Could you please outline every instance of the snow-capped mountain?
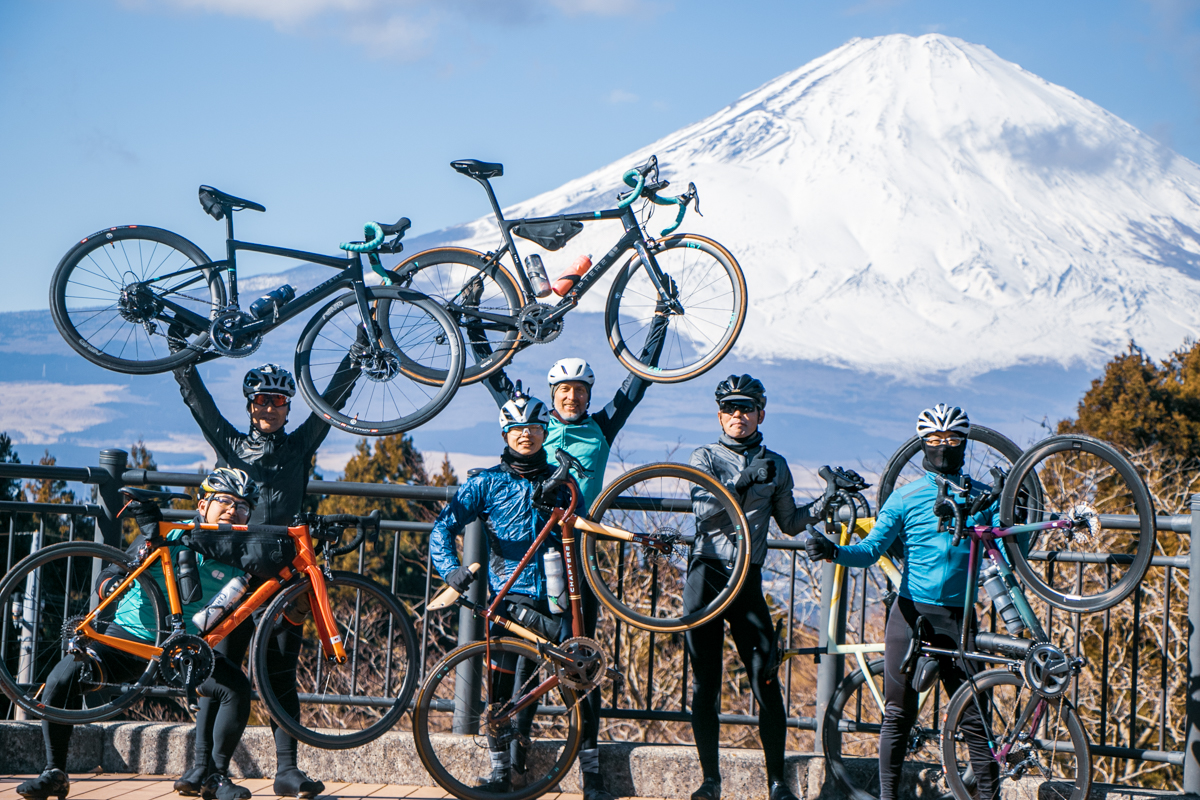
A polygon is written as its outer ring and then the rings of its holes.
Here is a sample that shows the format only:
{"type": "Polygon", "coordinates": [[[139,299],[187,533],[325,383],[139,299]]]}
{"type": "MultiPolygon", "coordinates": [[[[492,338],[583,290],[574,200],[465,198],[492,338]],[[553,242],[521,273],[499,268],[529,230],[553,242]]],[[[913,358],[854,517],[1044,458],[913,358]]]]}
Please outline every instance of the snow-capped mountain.
{"type": "MultiPolygon", "coordinates": [[[[894,35],[851,42],[745,95],[725,109],[594,172],[506,210],[506,216],[526,216],[611,207],[624,170],[655,154],[680,191],[692,180],[700,187],[702,219],[691,213],[682,228],[716,237],[737,255],[748,279],[751,307],[736,353],[744,359],[801,359],[908,378],[956,368],[958,377],[1021,364],[1097,366],[1133,340],[1160,356],[1200,329],[1200,168],[1098,106],[999,57],[985,47],[940,35],[894,35]]],[[[543,256],[551,271],[581,252],[604,252],[618,234],[594,224],[558,254],[543,256]]],[[[499,239],[490,216],[427,238],[487,250],[499,239]]],[[[600,310],[605,293],[593,290],[583,308],[600,310]]],[[[661,211],[648,230],[663,228],[672,212],[661,211]]],[[[504,178],[492,182],[503,201],[504,178]]]]}

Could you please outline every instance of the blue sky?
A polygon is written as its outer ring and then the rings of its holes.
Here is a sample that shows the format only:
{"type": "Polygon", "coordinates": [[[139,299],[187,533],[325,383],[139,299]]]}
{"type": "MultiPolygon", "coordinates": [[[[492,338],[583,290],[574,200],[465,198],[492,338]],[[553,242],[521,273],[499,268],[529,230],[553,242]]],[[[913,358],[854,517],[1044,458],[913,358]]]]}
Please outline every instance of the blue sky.
{"type": "Polygon", "coordinates": [[[355,235],[365,219],[413,218],[415,235],[478,216],[487,210],[476,185],[452,172],[446,162],[461,156],[503,161],[507,175],[496,183],[503,202],[514,202],[559,185],[721,108],[741,94],[858,36],[941,32],[977,43],[1105,107],[1193,160],[1200,161],[1200,0],[1135,0],[979,3],[872,0],[845,3],[625,0],[2,0],[0,11],[0,233],[5,243],[0,311],[45,308],[48,281],[59,258],[78,239],[104,226],[133,223],[166,226],[196,241],[211,255],[220,251],[223,230],[199,209],[195,187],[204,182],[266,204],[269,213],[240,217],[240,237],[325,252],[355,235]]]}

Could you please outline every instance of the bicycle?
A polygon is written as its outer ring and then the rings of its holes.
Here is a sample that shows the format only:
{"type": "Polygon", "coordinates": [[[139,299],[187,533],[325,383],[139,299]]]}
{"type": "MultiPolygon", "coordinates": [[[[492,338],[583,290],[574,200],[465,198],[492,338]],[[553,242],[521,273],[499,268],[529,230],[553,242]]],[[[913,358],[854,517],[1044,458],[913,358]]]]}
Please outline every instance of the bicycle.
{"type": "MultiPolygon", "coordinates": [[[[194,708],[196,688],[212,673],[214,647],[261,608],[250,650],[251,668],[259,698],[272,719],[300,742],[326,749],[346,749],[370,742],[393,727],[406,710],[416,685],[420,648],[409,615],[396,597],[369,577],[330,569],[329,561],[377,539],[378,513],[365,517],[349,515],[299,515],[292,527],[163,521],[133,556],[104,544],[75,541],[50,545],[24,558],[0,580],[0,607],[14,611],[4,630],[6,643],[18,645],[17,658],[7,651],[0,660],[0,688],[11,701],[29,713],[52,722],[78,725],[117,717],[144,697],[185,697],[194,708]],[[242,548],[268,553],[255,568],[262,577],[208,632],[200,636],[185,632],[178,575],[166,536],[174,529],[186,530],[191,547],[202,550],[242,548]],[[298,623],[303,639],[296,677],[300,713],[293,717],[271,684],[271,669],[289,668],[268,661],[269,641],[298,623]],[[121,600],[135,583],[154,609],[153,642],[117,636],[108,632],[121,600]],[[69,656],[83,663],[76,675],[84,702],[80,708],[50,706],[40,696],[47,677],[58,661],[69,656]],[[137,680],[118,683],[105,681],[103,661],[94,649],[97,643],[146,664],[137,680]],[[162,570],[167,597],[149,572],[152,567],[162,570]],[[350,542],[339,544],[347,526],[358,530],[350,542]]],[[[143,504],[188,496],[125,487],[121,492],[143,504]]]]}
{"type": "Polygon", "coordinates": [[[413,714],[414,739],[419,759],[439,786],[457,797],[472,800],[529,800],[557,787],[577,755],[582,734],[579,701],[606,680],[622,681],[621,673],[610,667],[605,649],[584,634],[579,576],[581,568],[601,603],[620,618],[646,630],[679,632],[704,623],[725,609],[743,585],[750,564],[745,519],[735,498],[722,485],[703,472],[681,464],[653,464],[633,470],[615,481],[595,502],[589,519],[575,514],[579,493],[570,473],[584,470],[578,461],[561,449],[555,453],[559,465],[541,492],[552,498],[560,485],[571,489],[567,507],[556,506],[523,558],[489,603],[478,605],[448,586],[427,605],[431,612],[461,604],[487,623],[485,639],[450,651],[429,673],[417,694],[413,714]],[[711,493],[730,519],[729,535],[738,547],[728,587],[703,608],[685,615],[681,601],[683,578],[672,564],[693,538],[681,524],[624,528],[605,520],[605,512],[620,506],[633,506],[631,520],[652,521],[651,513],[661,513],[660,521],[678,512],[661,510],[650,492],[675,486],[668,506],[690,505],[691,488],[711,493]],[[559,643],[545,624],[537,631],[505,611],[505,595],[557,525],[560,529],[566,583],[571,605],[571,636],[559,643]],[[488,745],[481,732],[505,748],[518,741],[525,757],[514,764],[514,791],[499,795],[478,790],[471,779],[488,771],[488,745]],[[619,543],[628,556],[622,563],[643,577],[622,587],[664,599],[662,604],[631,594],[613,594],[605,579],[607,550],[595,551],[595,541],[619,543]],[[507,655],[518,660],[516,685],[511,697],[493,696],[493,661],[507,655]],[[470,686],[483,687],[485,699],[480,703],[470,686]]]}
{"type": "Polygon", "coordinates": [[[435,416],[455,395],[466,359],[456,324],[436,302],[409,289],[390,285],[378,254],[399,252],[410,221],[402,217],[395,225],[366,224],[367,241],[342,243],[346,258],[236,240],[232,216],[240,209],[266,211],[263,205],[202,185],[199,190],[200,204],[215,220],[226,220],[226,258],[215,262],[188,239],[157,227],[131,225],[104,229],[80,240],[59,262],[50,287],[50,306],[54,324],[70,346],[90,362],[107,369],[128,374],[153,374],[220,357],[243,358],[256,352],[266,334],[324,300],[329,300],[306,325],[296,348],[295,369],[299,389],[306,402],[331,425],[358,435],[388,435],[415,428],[435,416]],[[257,252],[339,269],[333,277],[299,296],[286,285],[242,311],[238,301],[237,252],[257,252]],[[333,380],[346,353],[365,379],[340,409],[323,400],[319,386],[333,380]],[[384,282],[382,286],[366,287],[363,253],[384,282]],[[432,369],[443,378],[433,383],[425,377],[432,369]]]}
{"type": "MultiPolygon", "coordinates": [[[[438,299],[462,328],[476,363],[466,366],[462,382],[474,383],[498,371],[526,346],[552,341],[561,333],[566,315],[614,264],[633,251],[612,282],[606,305],[605,326],[612,351],[627,369],[652,382],[671,383],[693,379],[717,364],[734,345],[745,320],[747,297],[744,274],[733,255],[717,241],[691,233],[674,234],[691,203],[698,207],[698,195],[694,182],[683,195],[668,197],[659,195],[670,183],[660,178],[657,158],[652,155],[645,164],[624,173],[629,190],[618,195],[618,208],[537,218],[505,219],[489,180],[502,175],[504,165],[467,159],[451,162],[453,169],[479,182],[486,192],[503,240],[497,251],[485,253],[458,247],[441,247],[413,255],[388,272],[395,283],[438,299]],[[557,251],[582,230],[585,222],[620,220],[626,232],[554,305],[540,302],[516,247],[514,235],[532,241],[548,251],[557,251]],[[673,224],[661,232],[661,239],[647,236],[632,207],[641,198],[645,205],[676,205],[679,211],[673,224]],[[656,314],[669,317],[667,336],[659,364],[642,363],[638,358],[656,314]],[[502,263],[506,254],[512,261],[512,272],[502,263]]],[[[439,371],[430,371],[417,376],[436,384],[445,379],[439,371]]]]}

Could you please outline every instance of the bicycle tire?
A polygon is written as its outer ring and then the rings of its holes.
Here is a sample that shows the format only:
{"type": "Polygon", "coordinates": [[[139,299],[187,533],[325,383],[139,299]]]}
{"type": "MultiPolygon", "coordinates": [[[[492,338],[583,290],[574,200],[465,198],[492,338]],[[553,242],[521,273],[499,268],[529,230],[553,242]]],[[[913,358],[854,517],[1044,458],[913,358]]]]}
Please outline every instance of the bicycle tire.
{"type": "MultiPolygon", "coordinates": [[[[485,312],[515,317],[524,305],[523,293],[516,279],[498,260],[489,265],[484,254],[464,248],[446,247],[431,249],[414,255],[399,264],[389,273],[396,285],[411,289],[436,299],[449,312],[448,303],[461,300],[468,284],[476,275],[480,277],[480,296],[474,306],[485,312]]],[[[476,319],[459,314],[455,320],[468,350],[467,359],[471,363],[464,369],[462,383],[468,385],[484,379],[503,368],[517,352],[521,336],[515,325],[492,332],[476,319]]],[[[418,381],[439,386],[445,379],[444,372],[428,369],[412,369],[405,372],[418,381]]],[[[386,310],[379,317],[386,332],[386,310]]]]}
{"type": "Polygon", "coordinates": [[[576,528],[581,538],[584,576],[601,602],[621,620],[643,630],[664,633],[678,633],[706,623],[724,611],[741,590],[749,570],[749,526],[737,500],[720,482],[701,470],[687,465],[666,462],[651,464],[624,473],[607,486],[597,498],[587,516],[592,520],[636,533],[668,531],[686,537],[695,535],[691,501],[692,490],[698,488],[718,498],[731,523],[731,536],[737,549],[727,583],[705,607],[686,614],[682,599],[692,547],[682,538],[669,554],[657,554],[644,545],[640,547],[576,528]],[[663,498],[666,508],[656,508],[637,498],[663,498]],[[627,569],[626,550],[633,560],[627,569]]]}
{"type": "Polygon", "coordinates": [[[127,274],[140,281],[212,262],[198,246],[173,232],[150,226],[123,226],[95,232],[75,245],[58,263],[50,287],[50,310],[56,328],[71,347],[90,362],[109,370],[129,374],[151,374],[163,372],[197,361],[209,344],[208,328],[201,330],[179,323],[160,302],[164,296],[211,321],[226,304],[226,288],[218,269],[199,268],[199,279],[182,275],[170,280],[143,299],[140,308],[121,307],[122,290],[133,283],[123,280],[127,274]],[[190,288],[193,280],[199,280],[203,285],[190,288]]]}
{"type": "MultiPolygon", "coordinates": [[[[73,725],[94,723],[112,718],[134,705],[157,680],[158,666],[156,660],[147,660],[145,670],[132,687],[103,703],[94,702],[94,697],[86,709],[49,706],[38,698],[51,671],[64,656],[63,629],[67,619],[89,612],[95,595],[92,584],[94,576],[105,567],[118,566],[125,575],[131,572],[128,555],[116,548],[91,542],[62,542],[41,549],[18,562],[0,581],[0,598],[5,609],[24,608],[24,594],[32,577],[41,597],[33,603],[37,608],[37,630],[27,638],[32,682],[23,682],[10,668],[15,662],[20,670],[18,655],[23,649],[13,616],[5,614],[8,651],[0,655],[0,688],[11,701],[29,713],[51,722],[73,725]]],[[[145,573],[135,581],[150,600],[160,625],[155,632],[155,644],[159,646],[170,632],[165,626],[168,606],[154,580],[145,573]]],[[[103,682],[89,681],[83,676],[81,682],[92,688],[81,691],[84,696],[106,690],[103,682]]]]}
{"type": "Polygon", "coordinates": [[[1052,436],[1030,447],[1015,464],[1000,503],[1001,524],[1007,527],[1016,521],[1041,522],[1056,513],[1065,515],[1078,502],[1091,506],[1102,515],[1137,516],[1135,540],[1101,520],[1100,535],[1047,530],[1030,537],[1027,546],[1019,546],[1007,536],[1004,541],[1005,552],[1020,578],[1040,597],[1055,607],[1076,612],[1096,612],[1112,607],[1133,593],[1150,566],[1156,543],[1156,521],[1152,498],[1136,469],[1115,447],[1092,437],[1075,434],[1052,436]],[[1015,489],[1031,475],[1036,475],[1042,494],[1037,498],[1022,497],[1015,489]],[[1035,569],[1025,551],[1047,552],[1049,580],[1035,569]],[[1075,558],[1105,557],[1100,564],[1077,563],[1076,570],[1058,570],[1054,562],[1069,565],[1075,558]],[[1114,584],[1111,575],[1121,567],[1113,554],[1131,560],[1114,584]],[[1057,549],[1060,542],[1067,546],[1057,549]]]}
{"type": "MultiPolygon", "coordinates": [[[[947,783],[956,800],[974,800],[974,790],[966,785],[960,776],[960,764],[966,760],[965,739],[959,728],[964,711],[975,702],[975,692],[989,692],[989,742],[1003,741],[1007,732],[997,731],[997,717],[1010,716],[1014,722],[1021,706],[1008,713],[1008,705],[1020,701],[1021,691],[1006,690],[997,700],[997,687],[1020,687],[1028,694],[1022,678],[1004,667],[979,673],[970,681],[963,684],[951,698],[947,706],[942,739],[942,761],[947,783]]],[[[1047,703],[1046,724],[1055,728],[1050,751],[1055,753],[1061,726],[1070,740],[1071,752],[1050,757],[1051,772],[1058,766],[1063,780],[1044,780],[1040,785],[1021,792],[1021,796],[1036,797],[1046,800],[1084,800],[1088,799],[1092,777],[1090,745],[1077,713],[1069,701],[1064,699],[1057,703],[1047,703]]],[[[1017,743],[1012,750],[1024,751],[1027,758],[1037,758],[1036,754],[1045,753],[1047,739],[1030,736],[1027,740],[1017,743]]],[[[1008,767],[1026,769],[1015,764],[1010,754],[1008,767]]],[[[1003,774],[1000,778],[1001,787],[1010,777],[1003,774]]]]}
{"type": "Polygon", "coordinates": [[[390,335],[383,359],[374,363],[360,362],[362,373],[341,408],[326,401],[315,383],[334,381],[344,355],[355,345],[357,332],[363,324],[354,291],[331,300],[307,325],[297,347],[295,363],[298,386],[307,403],[330,425],[356,435],[380,436],[406,432],[430,420],[451,401],[460,384],[464,366],[464,347],[456,325],[435,300],[400,287],[373,287],[365,289],[369,306],[378,319],[387,319],[390,335]],[[405,365],[419,364],[445,371],[447,380],[438,387],[411,380],[404,369],[405,365]]]}
{"type": "Polygon", "coordinates": [[[733,255],[716,241],[694,234],[677,234],[653,242],[649,248],[664,275],[674,282],[685,314],[671,316],[658,364],[643,364],[635,354],[641,351],[660,297],[638,255],[632,256],[619,271],[611,286],[606,306],[605,323],[610,345],[617,358],[634,374],[655,383],[677,383],[700,376],[720,362],[736,342],[744,324],[747,310],[747,292],[744,274],[733,255]],[[700,355],[686,355],[693,350],[700,355]]]}
{"type": "Polygon", "coordinates": [[[303,636],[296,682],[292,682],[290,664],[269,654],[271,638],[295,630],[287,615],[304,618],[304,609],[311,606],[311,583],[307,578],[289,587],[274,598],[258,622],[252,647],[254,678],[260,697],[272,719],[297,740],[314,747],[333,750],[355,748],[375,740],[395,726],[407,709],[418,678],[420,645],[406,609],[392,593],[372,579],[355,573],[335,571],[325,583],[348,657],[341,666],[325,660],[311,617],[305,618],[299,632],[303,636]],[[299,695],[299,714],[286,708],[270,678],[272,669],[281,670],[285,690],[295,688],[299,695]],[[350,698],[344,703],[321,703],[315,698],[320,695],[350,698]],[[367,685],[374,694],[361,693],[367,685]]]}
{"type": "MultiPolygon", "coordinates": [[[[839,684],[826,710],[822,730],[823,753],[830,772],[852,800],[877,800],[879,796],[879,728],[883,718],[877,702],[867,686],[861,667],[843,679],[839,684]]],[[[936,708],[922,708],[907,741],[906,770],[924,771],[930,766],[941,768],[939,745],[940,736],[936,708]]],[[[875,659],[867,663],[870,676],[883,696],[884,659],[875,659]]],[[[920,780],[910,774],[907,779],[920,780]]],[[[910,794],[901,787],[899,793],[910,794]]],[[[902,774],[902,785],[908,781],[902,774]]]]}
{"type": "Polygon", "coordinates": [[[485,705],[472,709],[472,697],[458,698],[456,685],[458,668],[478,660],[480,667],[466,667],[482,671],[482,686],[490,686],[489,655],[514,653],[536,665],[524,685],[528,686],[549,668],[535,646],[516,639],[503,638],[467,644],[450,652],[429,672],[418,694],[413,713],[413,738],[419,759],[427,771],[444,790],[463,800],[532,800],[555,788],[565,775],[577,756],[582,741],[582,726],[579,702],[582,698],[572,689],[562,684],[557,688],[561,715],[539,704],[540,713],[533,714],[529,738],[532,746],[527,752],[526,769],[522,775],[514,768],[514,789],[507,793],[490,793],[473,786],[475,776],[488,774],[490,767],[486,740],[478,732],[485,705]],[[463,709],[457,721],[459,732],[455,732],[455,708],[463,709]],[[556,721],[556,716],[566,716],[566,722],[556,721]]]}

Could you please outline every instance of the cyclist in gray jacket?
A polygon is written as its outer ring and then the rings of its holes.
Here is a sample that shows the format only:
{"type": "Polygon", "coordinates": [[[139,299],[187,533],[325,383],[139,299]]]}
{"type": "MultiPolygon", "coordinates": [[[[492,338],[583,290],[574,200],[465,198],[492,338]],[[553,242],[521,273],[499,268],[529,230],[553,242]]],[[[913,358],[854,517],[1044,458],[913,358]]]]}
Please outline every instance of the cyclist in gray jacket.
{"type": "MultiPolygon", "coordinates": [[[[739,500],[750,527],[750,567],[743,587],[721,616],[686,633],[686,643],[693,666],[692,727],[703,772],[703,783],[692,795],[692,800],[721,800],[721,783],[718,760],[720,694],[723,669],[724,625],[728,621],[737,651],[750,677],[751,688],[759,707],[759,725],[766,763],[770,800],[796,800],[784,778],[785,710],[777,677],[776,640],[770,613],[762,591],[762,566],[767,554],[768,526],[774,518],[783,532],[794,535],[820,519],[820,501],[798,506],[792,496],[794,482],[785,458],[763,446],[759,427],[765,418],[766,393],[762,383],[748,375],[731,375],[719,384],[715,393],[722,432],[719,442],[695,449],[689,463],[721,481],[739,500]]],[[[709,493],[694,487],[691,500],[697,519],[697,539],[683,595],[687,614],[704,607],[727,585],[735,551],[731,540],[732,522],[709,493]]]]}

